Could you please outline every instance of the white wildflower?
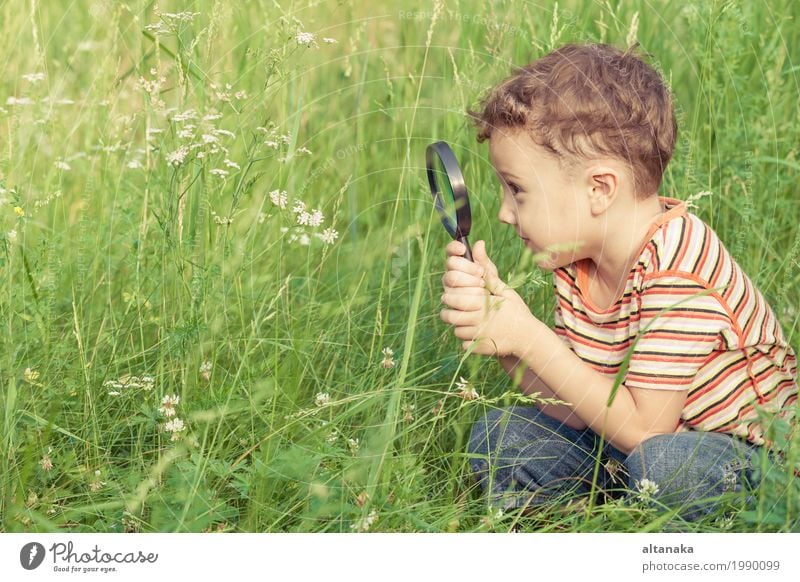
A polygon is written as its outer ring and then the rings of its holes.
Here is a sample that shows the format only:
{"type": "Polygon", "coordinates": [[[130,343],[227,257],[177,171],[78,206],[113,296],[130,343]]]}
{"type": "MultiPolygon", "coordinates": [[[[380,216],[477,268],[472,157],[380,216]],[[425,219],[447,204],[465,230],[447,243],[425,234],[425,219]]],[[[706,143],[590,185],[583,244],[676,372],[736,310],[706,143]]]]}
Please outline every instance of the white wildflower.
{"type": "Polygon", "coordinates": [[[174,395],[167,395],[162,399],[162,403],[159,409],[160,413],[169,418],[175,416],[176,412],[175,407],[179,404],[180,400],[180,396],[172,394],[174,395]]]}
{"type": "Polygon", "coordinates": [[[223,169],[220,169],[217,168],[210,170],[210,173],[217,176],[225,178],[229,173],[229,172],[223,169]]]}
{"type": "Polygon", "coordinates": [[[168,164],[174,167],[181,166],[179,165],[183,164],[189,152],[188,148],[185,146],[183,146],[178,149],[172,152],[167,155],[166,160],[168,164]]]}
{"type": "Polygon", "coordinates": [[[394,353],[392,349],[386,346],[382,351],[384,358],[382,364],[381,364],[383,368],[388,369],[393,368],[395,365],[393,358],[394,353]]]}
{"type": "Polygon", "coordinates": [[[213,366],[211,361],[205,360],[201,365],[199,371],[202,378],[206,381],[210,381],[210,377],[213,366]]]}
{"type": "Polygon", "coordinates": [[[68,171],[72,168],[71,167],[68,163],[62,160],[57,160],[54,164],[57,169],[64,171],[68,171]]]}
{"type": "MultiPolygon", "coordinates": [[[[203,117],[201,120],[205,122],[217,120],[222,118],[222,115],[217,113],[211,113],[213,114],[208,114],[203,117]]],[[[213,84],[212,87],[214,87],[213,84]]]]}
{"type": "Polygon", "coordinates": [[[130,160],[125,166],[129,169],[142,169],[143,167],[141,161],[137,160],[130,160]]]}
{"type": "Polygon", "coordinates": [[[185,429],[185,425],[183,421],[177,417],[169,421],[164,424],[164,431],[173,433],[171,439],[172,441],[176,441],[179,437],[179,433],[185,429]]]}
{"type": "Polygon", "coordinates": [[[305,203],[300,200],[295,200],[294,203],[292,210],[293,213],[298,214],[304,212],[306,207],[305,203]]]}
{"type": "Polygon", "coordinates": [[[236,168],[234,169],[239,170],[241,169],[238,163],[228,159],[224,159],[224,163],[227,167],[236,168]]]}
{"type": "Polygon", "coordinates": [[[31,384],[35,384],[41,374],[39,372],[28,367],[24,371],[23,376],[25,381],[31,384]]]}
{"type": "Polygon", "coordinates": [[[324,231],[323,232],[321,237],[324,242],[329,245],[333,244],[339,236],[337,231],[333,228],[329,228],[324,231]]]}
{"type": "Polygon", "coordinates": [[[296,42],[301,45],[311,46],[316,44],[315,34],[308,32],[298,32],[295,37],[296,42]]]}
{"type": "Polygon", "coordinates": [[[282,209],[286,207],[288,201],[287,192],[285,191],[274,190],[269,193],[270,199],[274,205],[278,206],[282,209]]]}
{"type": "Polygon", "coordinates": [[[314,209],[310,216],[309,225],[315,227],[320,226],[324,220],[324,216],[322,212],[318,209],[314,209]]]}
{"type": "Polygon", "coordinates": [[[329,404],[331,399],[329,393],[325,392],[321,392],[316,395],[315,400],[315,405],[318,407],[323,407],[329,404]]]}
{"type": "Polygon", "coordinates": [[[635,482],[635,486],[638,492],[638,496],[641,500],[645,501],[649,500],[659,492],[659,486],[654,482],[644,477],[642,480],[635,482]]]}
{"type": "Polygon", "coordinates": [[[215,129],[211,132],[216,135],[221,135],[225,136],[229,138],[235,138],[236,134],[230,131],[222,129],[215,129]]]}
{"type": "Polygon", "coordinates": [[[301,155],[310,155],[313,153],[306,147],[305,146],[298,148],[296,151],[296,155],[300,156],[301,155]]]}
{"type": "Polygon", "coordinates": [[[310,238],[307,233],[302,233],[297,237],[298,243],[302,246],[309,246],[310,244],[310,238]]]}
{"type": "Polygon", "coordinates": [[[219,143],[219,138],[216,136],[212,134],[202,134],[202,139],[205,144],[214,144],[219,143]]]}
{"type": "Polygon", "coordinates": [[[89,484],[90,490],[94,492],[99,491],[106,483],[105,481],[101,481],[100,477],[101,475],[101,471],[97,469],[94,473],[94,478],[89,484]]]}
{"type": "Polygon", "coordinates": [[[276,149],[280,146],[279,145],[276,141],[272,140],[267,140],[263,142],[265,146],[272,148],[272,149],[276,149]]]}
{"type": "Polygon", "coordinates": [[[328,37],[323,37],[323,42],[329,44],[335,44],[339,42],[336,39],[328,37]]]}
{"type": "Polygon", "coordinates": [[[311,221],[311,214],[305,211],[303,211],[297,215],[297,223],[300,225],[310,225],[311,221]]]}
{"type": "Polygon", "coordinates": [[[466,400],[473,400],[479,398],[479,395],[475,389],[470,382],[462,377],[460,379],[456,384],[456,388],[458,389],[458,396],[466,400]]]}
{"type": "Polygon", "coordinates": [[[348,438],[347,440],[347,444],[349,449],[352,454],[356,454],[358,451],[360,447],[360,442],[358,438],[348,438]]]}
{"type": "Polygon", "coordinates": [[[350,528],[360,533],[367,532],[374,523],[378,518],[378,514],[376,510],[372,509],[367,516],[360,518],[354,523],[353,523],[350,528]]]}
{"type": "Polygon", "coordinates": [[[32,73],[23,75],[22,78],[28,82],[32,83],[36,83],[45,79],[45,75],[42,71],[37,73],[32,73]]]}
{"type": "Polygon", "coordinates": [[[45,472],[49,472],[53,468],[53,464],[51,459],[48,453],[43,455],[41,461],[40,459],[40,464],[42,468],[45,472]]]}

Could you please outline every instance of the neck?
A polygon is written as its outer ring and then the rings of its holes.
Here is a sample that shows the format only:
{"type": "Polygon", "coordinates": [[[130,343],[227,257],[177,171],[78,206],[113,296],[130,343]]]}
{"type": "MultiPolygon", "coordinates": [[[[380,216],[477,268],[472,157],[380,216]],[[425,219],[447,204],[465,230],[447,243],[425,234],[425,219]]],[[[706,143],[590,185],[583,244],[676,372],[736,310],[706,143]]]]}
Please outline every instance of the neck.
{"type": "Polygon", "coordinates": [[[616,297],[622,292],[629,272],[638,258],[639,253],[654,219],[664,211],[657,196],[651,196],[643,200],[634,201],[624,206],[608,208],[599,231],[600,237],[594,251],[588,255],[592,263],[590,270],[595,284],[611,292],[612,296],[616,297]]]}

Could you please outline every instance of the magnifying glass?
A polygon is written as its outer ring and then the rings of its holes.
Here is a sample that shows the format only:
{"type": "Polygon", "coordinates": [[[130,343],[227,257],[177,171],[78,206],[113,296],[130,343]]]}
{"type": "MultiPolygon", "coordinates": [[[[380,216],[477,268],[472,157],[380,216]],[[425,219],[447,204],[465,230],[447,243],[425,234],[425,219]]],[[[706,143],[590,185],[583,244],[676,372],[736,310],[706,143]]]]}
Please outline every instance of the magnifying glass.
{"type": "Polygon", "coordinates": [[[465,256],[469,261],[473,260],[470,246],[467,239],[471,226],[471,214],[467,190],[460,167],[450,146],[445,141],[439,141],[429,145],[426,150],[426,162],[428,179],[435,205],[443,225],[452,238],[464,244],[467,250],[465,256]]]}

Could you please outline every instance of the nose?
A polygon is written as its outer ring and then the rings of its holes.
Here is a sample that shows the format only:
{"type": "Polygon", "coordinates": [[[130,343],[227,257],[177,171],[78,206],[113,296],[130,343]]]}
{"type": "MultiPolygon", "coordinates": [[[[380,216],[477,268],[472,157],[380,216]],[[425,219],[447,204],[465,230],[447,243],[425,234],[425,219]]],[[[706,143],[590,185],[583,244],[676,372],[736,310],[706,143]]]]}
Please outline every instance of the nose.
{"type": "Polygon", "coordinates": [[[516,224],[514,212],[512,210],[504,200],[501,204],[498,214],[498,218],[500,222],[507,224],[512,225],[516,224]]]}

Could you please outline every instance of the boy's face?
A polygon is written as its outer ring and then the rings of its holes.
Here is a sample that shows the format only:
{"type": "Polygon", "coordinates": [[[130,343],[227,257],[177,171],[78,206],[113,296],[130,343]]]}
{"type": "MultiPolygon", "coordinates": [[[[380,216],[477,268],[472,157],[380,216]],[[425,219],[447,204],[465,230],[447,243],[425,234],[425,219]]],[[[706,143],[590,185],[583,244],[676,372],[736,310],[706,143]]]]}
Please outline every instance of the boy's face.
{"type": "Polygon", "coordinates": [[[539,261],[539,267],[547,269],[554,269],[587,257],[586,246],[590,212],[584,186],[574,180],[572,175],[562,168],[555,157],[520,130],[494,130],[489,141],[490,159],[502,185],[503,198],[498,217],[500,221],[513,226],[528,249],[535,253],[550,252],[549,257],[539,261]]]}

